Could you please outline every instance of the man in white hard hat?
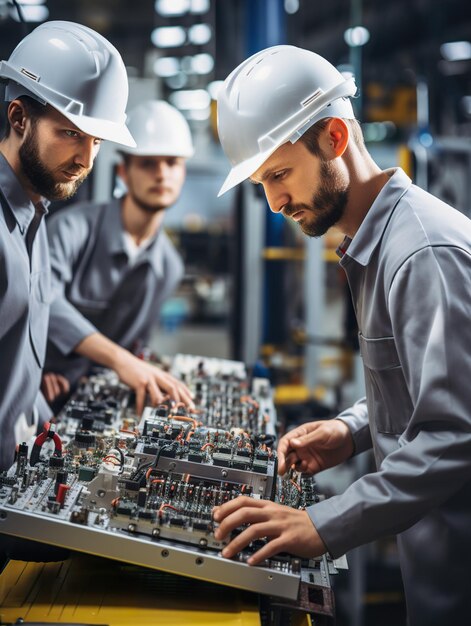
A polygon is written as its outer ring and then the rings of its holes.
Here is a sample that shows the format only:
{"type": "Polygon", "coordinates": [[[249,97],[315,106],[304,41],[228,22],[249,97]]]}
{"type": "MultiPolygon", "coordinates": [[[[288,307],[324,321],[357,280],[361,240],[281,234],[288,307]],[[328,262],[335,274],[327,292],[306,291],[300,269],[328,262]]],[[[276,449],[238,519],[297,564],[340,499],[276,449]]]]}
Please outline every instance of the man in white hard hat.
{"type": "MultiPolygon", "coordinates": [[[[0,63],[0,77],[6,84],[6,132],[0,143],[0,376],[0,468],[10,467],[16,445],[34,433],[39,401],[43,413],[45,400],[38,395],[45,355],[50,299],[50,266],[46,232],[43,218],[47,211],[48,200],[63,199],[71,196],[90,171],[102,139],[133,147],[135,143],[125,124],[128,85],[125,67],[117,50],[103,37],[91,29],[75,23],[58,21],[41,24],[21,41],[7,60],[0,63]]],[[[156,386],[162,374],[122,349],[113,351],[109,341],[97,334],[85,339],[79,349],[83,353],[115,368],[123,380],[139,391],[146,387],[155,400],[160,393],[156,386]]]]}
{"type": "Polygon", "coordinates": [[[401,168],[382,171],[369,155],[349,100],[355,93],[354,79],[346,79],[329,63],[315,53],[290,46],[278,46],[259,52],[230,73],[218,95],[218,124],[221,143],[233,166],[221,192],[247,179],[263,186],[271,210],[295,221],[306,235],[319,237],[335,224],[346,236],[338,252],[350,286],[360,332],[359,338],[365,373],[366,397],[330,421],[315,421],[297,428],[281,438],[278,449],[280,475],[294,469],[315,474],[372,447],[378,470],[360,478],[344,492],[301,511],[267,501],[241,497],[215,509],[214,518],[220,525],[215,536],[220,540],[237,527],[248,525],[222,552],[230,558],[256,538],[268,538],[265,545],[250,557],[249,564],[258,564],[278,552],[286,551],[308,558],[329,552],[334,558],[357,546],[396,533],[410,626],[468,623],[471,607],[467,568],[471,558],[471,359],[471,223],[468,218],[411,183],[401,168]]]}
{"type": "MultiPolygon", "coordinates": [[[[100,332],[114,342],[128,349],[138,344],[146,344],[152,329],[157,323],[162,302],[170,295],[183,277],[183,264],[181,258],[162,227],[165,212],[177,201],[185,181],[186,161],[194,152],[189,126],[182,114],[166,102],[152,100],[140,104],[129,113],[127,125],[137,143],[136,147],[121,147],[122,160],[117,172],[127,187],[127,193],[121,198],[102,203],[82,203],[59,211],[48,220],[47,225],[55,297],[51,306],[48,345],[42,387],[46,399],[59,405],[93,363],[73,350],[90,334],[100,332]]],[[[142,396],[138,401],[140,410],[144,401],[142,396]]]]}

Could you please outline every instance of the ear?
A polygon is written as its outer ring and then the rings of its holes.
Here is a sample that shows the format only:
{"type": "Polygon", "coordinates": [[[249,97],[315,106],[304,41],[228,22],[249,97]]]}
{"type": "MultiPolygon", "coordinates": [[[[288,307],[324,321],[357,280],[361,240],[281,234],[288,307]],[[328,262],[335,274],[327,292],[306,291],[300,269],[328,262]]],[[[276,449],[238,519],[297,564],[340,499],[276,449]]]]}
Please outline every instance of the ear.
{"type": "Polygon", "coordinates": [[[328,123],[325,130],[326,130],[329,150],[333,157],[341,157],[344,153],[347,147],[349,139],[349,129],[345,121],[340,118],[332,118],[328,123]]]}
{"type": "Polygon", "coordinates": [[[118,163],[116,172],[119,177],[126,183],[127,181],[127,169],[125,164],[122,160],[122,162],[118,163]]]}
{"type": "Polygon", "coordinates": [[[12,129],[18,134],[23,136],[26,129],[27,118],[27,114],[24,105],[21,100],[17,99],[10,102],[8,106],[7,112],[8,120],[12,129]]]}

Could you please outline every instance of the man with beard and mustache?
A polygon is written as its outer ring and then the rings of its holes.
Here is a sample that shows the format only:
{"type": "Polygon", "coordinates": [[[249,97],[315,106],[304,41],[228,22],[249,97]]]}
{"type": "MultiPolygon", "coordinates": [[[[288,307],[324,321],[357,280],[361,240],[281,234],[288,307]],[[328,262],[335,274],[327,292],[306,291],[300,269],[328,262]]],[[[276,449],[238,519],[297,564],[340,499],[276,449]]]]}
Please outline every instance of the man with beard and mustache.
{"type": "Polygon", "coordinates": [[[52,281],[57,295],[52,303],[47,353],[42,388],[47,400],[59,407],[66,399],[69,391],[90,368],[92,361],[74,352],[76,346],[89,334],[98,331],[114,342],[129,349],[146,343],[157,321],[162,303],[175,289],[184,274],[182,260],[162,227],[165,211],[175,204],[180,195],[186,176],[186,159],[193,155],[192,139],[188,123],[179,111],[164,101],[147,101],[134,108],[128,115],[128,128],[137,142],[137,147],[121,149],[122,162],[118,165],[118,173],[128,190],[122,198],[103,203],[83,203],[61,210],[50,218],[47,224],[52,270],[52,281]]]}
{"type": "MultiPolygon", "coordinates": [[[[4,135],[0,143],[0,411],[0,469],[7,469],[13,461],[15,446],[36,433],[38,414],[52,416],[39,392],[46,347],[51,291],[49,254],[44,220],[49,200],[65,199],[72,195],[91,169],[103,138],[131,148],[135,143],[125,124],[128,83],[124,64],[118,52],[104,37],[87,27],[70,22],[56,21],[41,24],[21,41],[7,60],[0,63],[0,77],[6,84],[5,92],[6,110],[4,135]]],[[[163,396],[160,388],[171,391],[177,399],[191,401],[189,391],[166,373],[142,361],[95,332],[86,337],[77,348],[80,353],[116,370],[122,380],[136,390],[139,399],[147,392],[155,403],[163,396]]],[[[63,319],[63,332],[72,331],[67,319],[63,319]]]]}
{"type": "Polygon", "coordinates": [[[6,469],[12,462],[16,445],[36,431],[37,412],[36,399],[45,410],[45,400],[38,395],[45,353],[50,299],[50,272],[47,239],[43,218],[50,200],[67,198],[72,194],[90,170],[102,138],[133,146],[134,141],[125,125],[125,110],[128,92],[126,71],[118,51],[104,38],[93,30],[78,24],[57,21],[41,24],[19,43],[8,60],[0,62],[0,77],[5,83],[5,131],[0,143],[0,412],[0,469],[6,469]]]}
{"type": "Polygon", "coordinates": [[[349,100],[355,93],[354,79],[342,76],[327,60],[312,52],[291,46],[276,46],[255,54],[232,72],[218,92],[218,132],[224,150],[233,165],[220,194],[246,179],[263,186],[271,210],[297,222],[306,236],[319,237],[335,225],[346,235],[338,250],[341,265],[347,275],[359,329],[359,339],[365,374],[366,396],[332,420],[315,420],[283,435],[278,446],[278,473],[301,472],[313,474],[334,466],[372,447],[378,470],[359,478],[344,492],[301,510],[243,496],[214,509],[214,518],[219,527],[215,534],[219,541],[241,526],[242,530],[221,553],[230,559],[255,539],[266,538],[266,543],[247,560],[250,565],[260,564],[273,555],[285,551],[307,558],[329,553],[334,557],[377,538],[396,534],[410,626],[432,626],[468,623],[471,610],[467,566],[471,559],[471,359],[471,220],[415,185],[399,167],[384,171],[370,157],[349,100]]]}

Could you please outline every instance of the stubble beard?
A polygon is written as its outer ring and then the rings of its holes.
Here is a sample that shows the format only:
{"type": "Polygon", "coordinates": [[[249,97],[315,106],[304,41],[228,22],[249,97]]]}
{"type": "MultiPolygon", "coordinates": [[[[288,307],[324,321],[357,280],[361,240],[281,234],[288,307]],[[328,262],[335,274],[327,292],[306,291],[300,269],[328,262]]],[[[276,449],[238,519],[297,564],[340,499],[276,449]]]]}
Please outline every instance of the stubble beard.
{"type": "Polygon", "coordinates": [[[132,200],[137,207],[146,213],[151,215],[156,214],[169,208],[169,204],[151,204],[145,201],[138,197],[133,189],[128,188],[128,192],[132,200]]]}
{"type": "Polygon", "coordinates": [[[157,205],[153,205],[149,204],[134,196],[132,196],[134,203],[143,211],[148,214],[156,214],[160,212],[165,210],[168,206],[157,205]]]}

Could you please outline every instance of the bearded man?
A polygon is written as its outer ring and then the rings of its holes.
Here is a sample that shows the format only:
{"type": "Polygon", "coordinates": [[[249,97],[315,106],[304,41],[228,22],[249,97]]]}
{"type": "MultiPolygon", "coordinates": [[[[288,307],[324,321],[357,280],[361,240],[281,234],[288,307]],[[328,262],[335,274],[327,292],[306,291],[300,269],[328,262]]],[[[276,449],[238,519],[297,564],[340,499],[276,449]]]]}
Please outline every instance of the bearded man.
{"type": "MultiPolygon", "coordinates": [[[[91,29],[71,22],[55,21],[41,24],[21,41],[7,60],[0,63],[0,77],[6,84],[5,132],[0,144],[0,468],[7,469],[12,463],[16,445],[36,433],[38,414],[52,415],[39,391],[45,356],[50,303],[52,298],[49,254],[44,220],[49,200],[65,199],[71,196],[90,171],[103,138],[127,147],[136,145],[125,124],[128,84],[125,66],[118,51],[103,37],[91,29]]],[[[140,360],[99,333],[94,331],[75,347],[82,354],[114,369],[123,381],[135,390],[138,401],[142,404],[146,391],[155,403],[162,398],[162,389],[173,394],[176,399],[191,402],[189,391],[163,371],[140,360]]]]}

